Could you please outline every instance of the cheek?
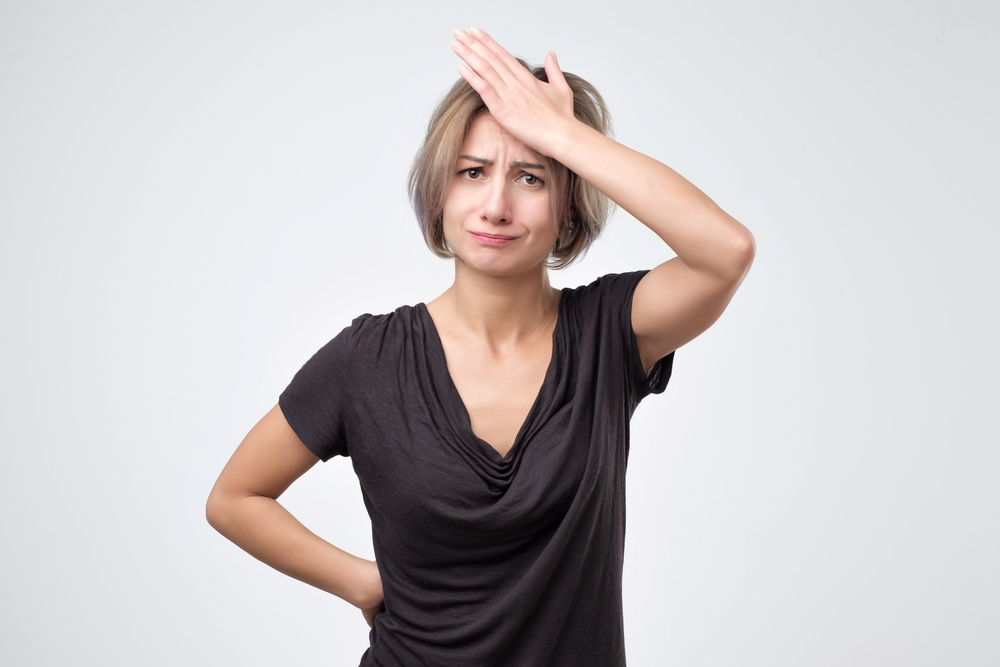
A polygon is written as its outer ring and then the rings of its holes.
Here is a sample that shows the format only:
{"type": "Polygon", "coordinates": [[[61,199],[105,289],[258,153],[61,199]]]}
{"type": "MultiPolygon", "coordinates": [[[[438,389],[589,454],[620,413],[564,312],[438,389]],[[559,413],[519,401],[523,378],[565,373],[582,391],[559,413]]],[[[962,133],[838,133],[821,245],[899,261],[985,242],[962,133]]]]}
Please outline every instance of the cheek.
{"type": "Polygon", "coordinates": [[[452,252],[457,250],[455,243],[461,241],[463,223],[465,218],[462,207],[456,202],[446,200],[442,213],[441,231],[445,245],[452,252]]]}
{"type": "Polygon", "coordinates": [[[535,202],[532,209],[532,217],[538,221],[537,228],[544,233],[553,237],[558,236],[559,230],[558,222],[554,218],[553,212],[547,197],[542,201],[535,202]]]}
{"type": "Polygon", "coordinates": [[[458,216],[458,205],[451,193],[449,193],[444,202],[442,209],[442,224],[446,231],[450,223],[452,225],[454,221],[458,216]]]}

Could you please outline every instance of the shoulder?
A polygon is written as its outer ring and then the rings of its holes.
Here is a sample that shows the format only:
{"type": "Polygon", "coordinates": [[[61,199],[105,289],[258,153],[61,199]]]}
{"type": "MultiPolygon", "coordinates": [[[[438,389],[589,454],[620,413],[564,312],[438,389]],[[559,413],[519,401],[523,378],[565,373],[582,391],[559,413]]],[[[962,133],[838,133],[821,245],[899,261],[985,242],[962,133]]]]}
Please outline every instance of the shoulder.
{"type": "Polygon", "coordinates": [[[577,297],[592,297],[597,295],[612,294],[634,291],[636,284],[650,271],[644,270],[631,272],[607,274],[599,277],[588,284],[573,288],[564,288],[563,295],[573,295],[577,297]]]}
{"type": "Polygon", "coordinates": [[[381,314],[363,314],[357,317],[325,346],[334,348],[342,356],[348,356],[357,361],[373,356],[380,356],[395,348],[404,341],[412,338],[414,330],[422,327],[421,305],[414,306],[404,305],[389,313],[381,314]]]}
{"type": "Polygon", "coordinates": [[[634,272],[615,274],[607,274],[596,279],[588,284],[573,288],[564,288],[562,297],[568,308],[582,309],[586,310],[598,307],[614,310],[630,310],[631,299],[637,285],[648,272],[644,270],[634,272]]]}
{"type": "Polygon", "coordinates": [[[585,340],[597,335],[596,340],[603,340],[609,342],[613,340],[628,341],[633,337],[631,322],[631,309],[633,293],[647,271],[637,271],[628,273],[603,275],[590,283],[579,287],[563,289],[560,316],[564,318],[567,330],[576,338],[585,340]]]}
{"type": "Polygon", "coordinates": [[[624,372],[632,399],[637,402],[648,394],[661,392],[669,379],[672,357],[665,358],[648,369],[643,366],[632,325],[632,298],[636,288],[649,271],[637,271],[628,273],[603,275],[585,286],[563,290],[565,308],[562,312],[567,320],[567,335],[574,346],[581,351],[582,359],[601,359],[610,368],[616,369],[609,377],[624,372]]]}
{"type": "Polygon", "coordinates": [[[390,348],[394,347],[393,343],[408,337],[419,317],[418,306],[402,306],[391,313],[374,315],[369,313],[358,316],[346,327],[320,348],[306,364],[304,368],[318,373],[341,372],[352,366],[383,354],[390,348]]]}
{"type": "Polygon", "coordinates": [[[645,395],[662,392],[669,379],[672,357],[664,359],[647,369],[643,366],[632,325],[632,295],[648,271],[637,271],[629,273],[616,273],[602,276],[587,285],[563,290],[564,309],[560,312],[565,318],[565,343],[571,346],[584,364],[598,364],[610,370],[606,376],[616,383],[613,378],[622,378],[633,408],[645,395]]]}
{"type": "Polygon", "coordinates": [[[418,306],[405,305],[398,308],[392,312],[383,314],[363,314],[355,318],[350,325],[343,330],[339,336],[345,336],[350,345],[363,345],[368,341],[389,335],[397,331],[411,328],[419,317],[418,306]]]}

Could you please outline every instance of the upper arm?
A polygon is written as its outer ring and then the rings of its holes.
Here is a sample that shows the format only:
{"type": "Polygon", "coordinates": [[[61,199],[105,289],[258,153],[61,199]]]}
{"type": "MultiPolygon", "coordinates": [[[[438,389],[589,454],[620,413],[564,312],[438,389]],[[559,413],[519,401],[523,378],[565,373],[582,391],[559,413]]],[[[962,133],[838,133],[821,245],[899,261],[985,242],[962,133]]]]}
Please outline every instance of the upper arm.
{"type": "Polygon", "coordinates": [[[279,407],[275,405],[250,431],[229,460],[216,482],[209,499],[209,514],[214,504],[230,499],[254,495],[277,498],[297,479],[320,460],[301,441],[289,425],[279,407]]]}
{"type": "Polygon", "coordinates": [[[747,272],[753,259],[754,249],[752,242],[738,251],[732,274],[723,276],[693,269],[676,257],[658,266],[645,275],[636,287],[633,297],[631,319],[643,367],[648,369],[658,360],[700,335],[718,319],[728,305],[747,272]]]}

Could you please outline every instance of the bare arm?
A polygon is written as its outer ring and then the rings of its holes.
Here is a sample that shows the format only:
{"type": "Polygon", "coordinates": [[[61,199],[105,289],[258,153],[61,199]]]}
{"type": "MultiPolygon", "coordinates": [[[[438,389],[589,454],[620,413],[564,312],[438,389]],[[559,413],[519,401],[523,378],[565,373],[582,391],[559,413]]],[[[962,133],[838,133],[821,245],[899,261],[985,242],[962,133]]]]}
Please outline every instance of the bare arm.
{"type": "Polygon", "coordinates": [[[541,83],[483,31],[474,30],[471,35],[457,30],[453,49],[468,65],[459,72],[481,96],[497,122],[520,141],[566,165],[651,229],[678,255],[660,265],[642,279],[633,297],[632,322],[644,366],[648,368],[653,362],[696,337],[718,319],[749,270],[756,247],[751,233],[688,181],[667,166],[618,143],[577,120],[573,114],[573,96],[553,53],[547,54],[545,68],[550,83],[541,83]]]}
{"type": "Polygon", "coordinates": [[[318,537],[304,526],[277,502],[277,498],[297,479],[319,461],[302,443],[288,424],[279,407],[275,406],[250,431],[226,465],[211,492],[206,507],[207,520],[216,530],[261,561],[288,575],[339,597],[361,609],[370,626],[383,603],[381,580],[375,563],[349,554],[318,537]]]}
{"type": "Polygon", "coordinates": [[[581,123],[567,152],[568,165],[659,236],[678,255],[651,270],[636,287],[632,307],[632,322],[644,368],[649,368],[655,361],[700,335],[720,317],[749,270],[755,254],[755,242],[751,233],[681,175],[659,162],[625,147],[581,123]]]}

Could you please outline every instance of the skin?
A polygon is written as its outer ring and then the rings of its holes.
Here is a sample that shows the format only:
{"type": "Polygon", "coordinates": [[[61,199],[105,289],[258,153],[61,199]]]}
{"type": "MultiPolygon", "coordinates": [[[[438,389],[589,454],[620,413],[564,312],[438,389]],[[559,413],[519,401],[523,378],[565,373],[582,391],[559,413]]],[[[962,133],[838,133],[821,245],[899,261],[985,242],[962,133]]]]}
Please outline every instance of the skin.
{"type": "Polygon", "coordinates": [[[426,306],[438,330],[453,381],[466,406],[474,432],[504,456],[508,452],[538,392],[549,363],[560,292],[550,287],[544,263],[557,239],[557,228],[551,217],[550,196],[540,155],[502,129],[487,112],[477,117],[465,138],[444,208],[444,234],[456,256],[454,286],[426,306]]]}
{"type": "MultiPolygon", "coordinates": [[[[579,122],[573,115],[572,93],[552,52],[546,56],[545,67],[550,84],[538,81],[488,35],[474,28],[470,33],[456,31],[452,49],[466,64],[459,71],[485,102],[489,110],[475,120],[462,147],[444,209],[444,235],[456,255],[454,285],[427,306],[442,341],[450,373],[468,411],[474,432],[494,447],[500,457],[507,454],[543,380],[551,355],[551,338],[557,318],[559,293],[550,286],[544,262],[557,237],[557,221],[552,221],[541,155],[550,156],[583,177],[660,237],[677,256],[652,269],[638,284],[633,298],[632,324],[645,368],[700,334],[719,318],[751,266],[755,249],[753,235],[699,190],[667,166],[620,144],[579,122]]],[[[311,533],[276,501],[282,492],[318,460],[296,437],[276,405],[248,434],[222,472],[208,499],[207,518],[215,528],[254,556],[285,573],[339,597],[360,608],[370,626],[384,604],[377,564],[348,554],[311,533]]]]}

